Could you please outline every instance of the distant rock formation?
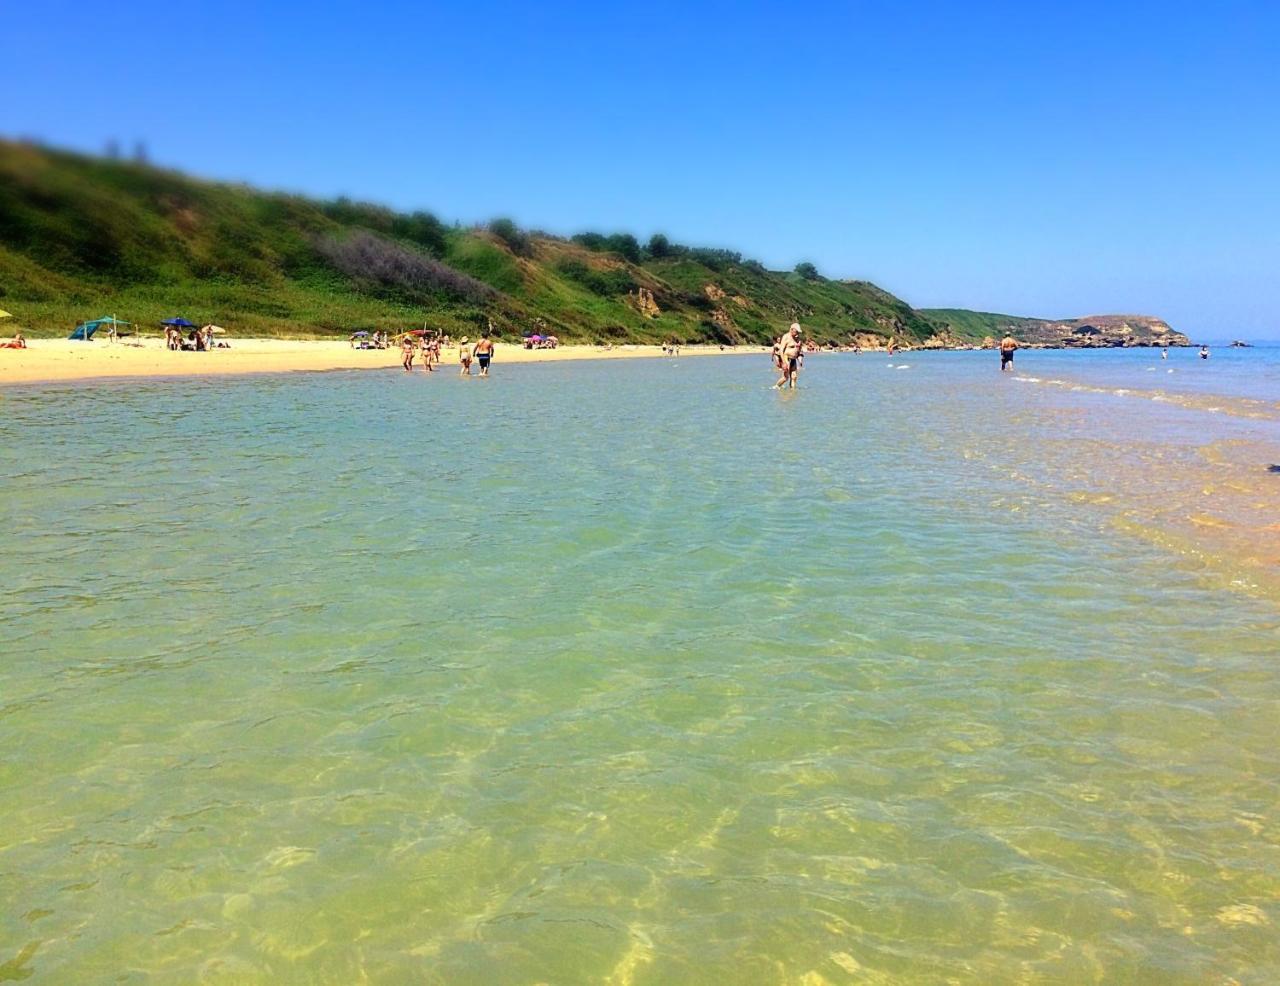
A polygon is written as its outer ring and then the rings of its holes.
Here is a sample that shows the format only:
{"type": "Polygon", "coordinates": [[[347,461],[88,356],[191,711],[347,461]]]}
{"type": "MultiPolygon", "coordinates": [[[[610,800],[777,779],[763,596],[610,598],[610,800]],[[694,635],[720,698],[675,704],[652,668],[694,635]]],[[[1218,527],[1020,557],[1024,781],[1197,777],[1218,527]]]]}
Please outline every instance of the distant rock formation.
{"type": "Polygon", "coordinates": [[[1079,318],[1057,320],[1023,317],[956,309],[926,309],[921,312],[938,326],[934,339],[958,339],[986,347],[994,346],[1003,335],[1012,335],[1025,346],[1060,348],[1107,348],[1157,346],[1187,346],[1191,344],[1187,336],[1174,330],[1162,319],[1145,315],[1092,315],[1079,318]]]}
{"type": "Polygon", "coordinates": [[[858,349],[873,350],[881,350],[885,348],[888,340],[886,336],[864,331],[859,331],[851,334],[849,342],[858,349]]]}
{"type": "Polygon", "coordinates": [[[632,302],[640,313],[651,318],[656,318],[661,314],[661,310],[656,301],[651,289],[641,286],[629,295],[632,302]]]}
{"type": "Polygon", "coordinates": [[[1103,348],[1155,346],[1188,346],[1191,342],[1186,336],[1174,330],[1163,320],[1153,316],[1135,315],[1092,315],[1065,321],[1035,321],[1020,331],[1022,341],[1030,345],[1060,346],[1067,348],[1103,348]]]}
{"type": "Polygon", "coordinates": [[[943,328],[919,344],[918,348],[927,349],[948,349],[965,347],[967,343],[948,328],[943,328]]]}

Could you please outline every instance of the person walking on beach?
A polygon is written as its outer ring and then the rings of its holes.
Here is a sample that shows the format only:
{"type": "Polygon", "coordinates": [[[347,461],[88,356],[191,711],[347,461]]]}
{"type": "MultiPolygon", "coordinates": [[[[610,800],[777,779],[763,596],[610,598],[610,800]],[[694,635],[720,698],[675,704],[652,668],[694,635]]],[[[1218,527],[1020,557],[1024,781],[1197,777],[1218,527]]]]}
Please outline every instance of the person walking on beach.
{"type": "Polygon", "coordinates": [[[402,340],[402,364],[405,371],[411,371],[413,365],[415,354],[415,348],[412,336],[406,334],[402,340]]]}
{"type": "Polygon", "coordinates": [[[494,345],[490,338],[490,330],[484,330],[480,339],[474,346],[473,355],[480,368],[479,377],[487,378],[489,366],[494,352],[494,345]]]}
{"type": "Polygon", "coordinates": [[[469,377],[472,363],[472,354],[468,344],[470,339],[464,335],[459,344],[459,351],[461,370],[461,375],[469,377]]]}
{"type": "Polygon", "coordinates": [[[787,387],[795,390],[800,356],[802,351],[801,330],[798,323],[792,323],[789,329],[780,339],[778,345],[778,353],[781,363],[782,376],[773,389],[780,389],[787,387]]]}
{"type": "Polygon", "coordinates": [[[1018,347],[1016,340],[1010,335],[1007,334],[1002,340],[1000,344],[1000,350],[1001,362],[1000,367],[1002,372],[1008,369],[1012,370],[1012,366],[1014,357],[1014,353],[1018,347]]]}

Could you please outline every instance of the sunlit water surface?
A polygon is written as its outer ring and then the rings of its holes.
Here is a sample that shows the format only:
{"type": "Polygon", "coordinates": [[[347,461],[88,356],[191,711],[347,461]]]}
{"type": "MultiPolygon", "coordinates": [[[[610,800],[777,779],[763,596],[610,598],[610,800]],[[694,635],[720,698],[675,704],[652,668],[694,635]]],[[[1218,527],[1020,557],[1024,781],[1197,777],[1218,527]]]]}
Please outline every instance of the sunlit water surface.
{"type": "Polygon", "coordinates": [[[8,519],[0,553],[0,981],[350,983],[1270,983],[1280,978],[1279,633],[1265,547],[1247,558],[1215,533],[1240,527],[1265,544],[1269,522],[1244,506],[1278,502],[1274,420],[1124,392],[1159,354],[1019,354],[1017,374],[998,374],[988,353],[812,358],[796,394],[774,394],[763,356],[497,367],[490,381],[385,372],[13,389],[0,395],[0,479],[8,519]],[[1223,509],[1186,470],[1215,482],[1236,469],[1248,491],[1223,509]]]}

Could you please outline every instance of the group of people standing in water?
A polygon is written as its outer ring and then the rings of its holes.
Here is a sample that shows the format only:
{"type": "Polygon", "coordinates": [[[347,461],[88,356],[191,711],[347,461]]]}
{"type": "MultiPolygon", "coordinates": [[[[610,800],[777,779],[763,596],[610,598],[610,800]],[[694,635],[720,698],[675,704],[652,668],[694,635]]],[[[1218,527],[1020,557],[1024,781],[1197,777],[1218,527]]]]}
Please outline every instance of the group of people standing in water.
{"type": "MultiPolygon", "coordinates": [[[[442,343],[441,336],[419,338],[407,333],[401,343],[403,368],[407,371],[412,371],[415,360],[420,354],[424,370],[432,373],[440,363],[442,343]]],[[[458,343],[460,375],[470,376],[473,363],[478,365],[480,378],[487,377],[495,349],[490,330],[481,333],[480,339],[473,344],[464,336],[458,343]]]]}

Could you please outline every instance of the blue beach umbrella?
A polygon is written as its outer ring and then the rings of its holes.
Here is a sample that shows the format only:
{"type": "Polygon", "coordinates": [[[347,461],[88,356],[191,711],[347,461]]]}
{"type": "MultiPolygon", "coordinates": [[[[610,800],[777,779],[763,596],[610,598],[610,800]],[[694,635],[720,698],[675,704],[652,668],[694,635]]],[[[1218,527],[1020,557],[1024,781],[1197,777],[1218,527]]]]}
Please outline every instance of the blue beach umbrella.
{"type": "Polygon", "coordinates": [[[162,325],[166,325],[183,328],[195,328],[195,325],[184,318],[180,317],[168,319],[161,322],[162,325]]]}

